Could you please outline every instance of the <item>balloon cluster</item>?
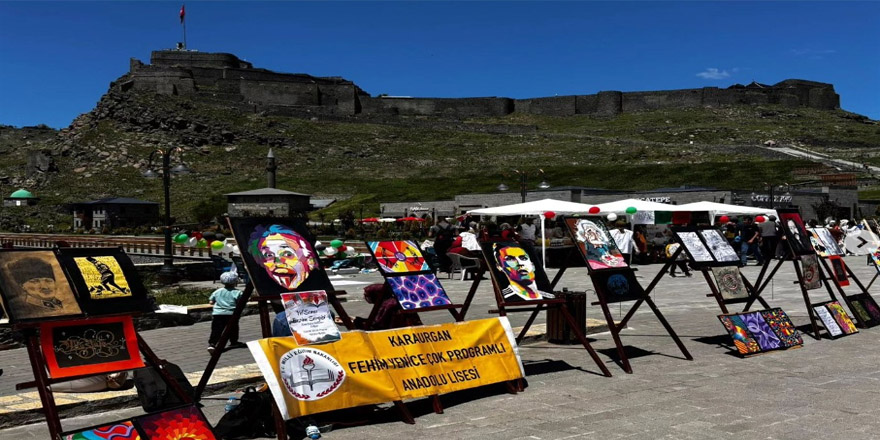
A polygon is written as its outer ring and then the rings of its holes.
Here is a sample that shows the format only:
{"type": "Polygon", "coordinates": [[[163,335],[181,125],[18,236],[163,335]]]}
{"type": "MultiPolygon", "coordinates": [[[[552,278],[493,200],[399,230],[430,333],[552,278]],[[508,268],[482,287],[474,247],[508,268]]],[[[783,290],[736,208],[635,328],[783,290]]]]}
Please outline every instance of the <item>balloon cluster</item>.
{"type": "Polygon", "coordinates": [[[355,249],[351,246],[345,246],[343,240],[335,239],[330,242],[330,246],[323,245],[321,242],[317,242],[315,247],[317,252],[323,256],[337,258],[346,258],[351,255],[355,255],[356,253],[355,249]]]}
{"type": "Polygon", "coordinates": [[[240,254],[240,250],[238,246],[233,244],[231,240],[221,233],[210,231],[205,232],[194,232],[190,235],[184,232],[177,234],[172,238],[174,242],[188,248],[197,248],[202,249],[209,248],[216,252],[227,253],[240,254]]]}

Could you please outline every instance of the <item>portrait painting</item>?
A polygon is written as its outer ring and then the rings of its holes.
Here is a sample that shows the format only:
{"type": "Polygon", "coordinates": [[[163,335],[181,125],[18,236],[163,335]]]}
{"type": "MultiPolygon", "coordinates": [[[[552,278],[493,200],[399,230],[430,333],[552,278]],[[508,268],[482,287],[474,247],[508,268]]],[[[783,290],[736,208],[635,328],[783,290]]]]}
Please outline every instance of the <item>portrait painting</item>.
{"type": "Polygon", "coordinates": [[[65,433],[61,435],[62,440],[140,440],[141,438],[139,434],[130,420],[126,420],[95,427],[83,429],[73,432],[65,433]]]}
{"type": "Polygon", "coordinates": [[[806,230],[798,210],[796,209],[789,209],[781,208],[777,210],[779,216],[779,220],[782,226],[787,240],[795,254],[800,255],[812,254],[815,253],[810,240],[810,235],[806,230]]]}
{"type": "Polygon", "coordinates": [[[375,241],[367,242],[368,248],[375,259],[378,266],[383,273],[396,274],[423,272],[431,271],[430,267],[426,261],[419,246],[413,241],[405,240],[407,241],[375,241]]]}
{"type": "Polygon", "coordinates": [[[829,257],[828,261],[832,269],[832,274],[834,278],[838,285],[842,287],[850,285],[848,278],[844,260],[840,256],[836,255],[829,257]]]}
{"type": "Polygon", "coordinates": [[[704,229],[699,231],[699,233],[705,241],[707,247],[714,257],[716,261],[721,262],[738,264],[740,259],[736,252],[730,245],[726,238],[717,229],[704,229]]]}
{"type": "Polygon", "coordinates": [[[287,219],[246,217],[248,218],[229,218],[230,225],[236,240],[239,244],[246,269],[257,292],[262,296],[276,296],[285,292],[319,290],[332,291],[334,290],[314,248],[314,240],[302,219],[287,219]]]}
{"type": "Polygon", "coordinates": [[[83,312],[89,315],[115,314],[133,312],[145,312],[151,310],[147,295],[147,290],[130,258],[121,248],[61,248],[56,251],[58,259],[69,275],[83,312]]]}
{"type": "Polygon", "coordinates": [[[406,275],[386,278],[386,282],[390,287],[402,308],[408,310],[436,306],[449,305],[451,302],[446,292],[434,274],[420,274],[416,275],[406,275]]]}
{"type": "Polygon", "coordinates": [[[583,218],[566,218],[565,221],[576,245],[586,260],[591,271],[597,270],[628,267],[615,242],[610,235],[602,220],[597,218],[593,219],[583,218]]]}
{"type": "Polygon", "coordinates": [[[44,322],[40,327],[41,346],[45,355],[50,377],[59,378],[90,374],[104,373],[144,367],[139,351],[132,316],[116,316],[84,320],[44,322]]]}
{"type": "Polygon", "coordinates": [[[714,276],[719,293],[724,300],[740,300],[749,298],[749,294],[742,280],[739,267],[735,266],[720,266],[711,268],[714,276]]]}
{"type": "Polygon", "coordinates": [[[801,265],[803,280],[803,285],[806,290],[812,290],[822,287],[821,272],[819,265],[818,256],[815,254],[805,254],[800,256],[801,265]]]}
{"type": "Polygon", "coordinates": [[[842,255],[845,253],[843,251],[828,229],[823,227],[817,228],[812,228],[812,230],[825,248],[826,255],[842,255]]]}
{"type": "Polygon", "coordinates": [[[150,440],[217,440],[209,423],[199,409],[192,405],[185,407],[164,411],[159,413],[142,416],[135,419],[135,423],[143,436],[150,440]]]}
{"type": "Polygon", "coordinates": [[[509,302],[529,301],[554,298],[550,285],[542,266],[536,263],[526,250],[517,243],[513,242],[487,242],[481,244],[484,259],[489,268],[493,281],[498,288],[504,301],[509,302]]]}
{"type": "Polygon", "coordinates": [[[714,258],[706,246],[704,245],[696,231],[675,231],[681,243],[685,246],[685,250],[692,261],[696,263],[705,263],[714,262],[714,258]]]}
{"type": "Polygon", "coordinates": [[[5,250],[0,252],[0,290],[7,313],[11,322],[53,319],[76,316],[83,314],[68,280],[53,251],[27,251],[5,250]]]}
{"type": "Polygon", "coordinates": [[[644,296],[644,290],[637,280],[634,272],[628,268],[626,269],[611,271],[598,271],[590,274],[597,291],[601,291],[607,303],[612,303],[638,300],[644,296]]]}

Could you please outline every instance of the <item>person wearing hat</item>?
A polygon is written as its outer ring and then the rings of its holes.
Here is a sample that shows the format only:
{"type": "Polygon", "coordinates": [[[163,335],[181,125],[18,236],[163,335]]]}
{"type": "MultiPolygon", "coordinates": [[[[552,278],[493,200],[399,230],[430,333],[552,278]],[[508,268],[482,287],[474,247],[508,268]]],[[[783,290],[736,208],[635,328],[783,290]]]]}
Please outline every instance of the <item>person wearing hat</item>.
{"type": "MultiPolygon", "coordinates": [[[[238,282],[238,275],[234,272],[225,272],[220,275],[220,280],[225,286],[212,292],[208,302],[213,306],[211,332],[209,340],[208,352],[213,354],[216,349],[216,345],[223,331],[229,324],[232,320],[232,316],[237,304],[237,302],[242,295],[242,291],[235,289],[238,282]]],[[[239,335],[239,329],[238,322],[233,322],[230,330],[229,343],[229,348],[242,348],[246,345],[238,341],[239,335]]]]}

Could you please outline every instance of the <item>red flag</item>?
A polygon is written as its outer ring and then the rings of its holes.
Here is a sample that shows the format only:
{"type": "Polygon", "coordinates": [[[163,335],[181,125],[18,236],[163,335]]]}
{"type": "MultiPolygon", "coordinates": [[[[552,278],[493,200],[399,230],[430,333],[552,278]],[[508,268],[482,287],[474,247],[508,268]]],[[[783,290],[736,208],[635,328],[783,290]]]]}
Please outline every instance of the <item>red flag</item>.
{"type": "Polygon", "coordinates": [[[179,12],[179,15],[181,23],[183,23],[185,18],[185,5],[182,5],[179,12]]]}

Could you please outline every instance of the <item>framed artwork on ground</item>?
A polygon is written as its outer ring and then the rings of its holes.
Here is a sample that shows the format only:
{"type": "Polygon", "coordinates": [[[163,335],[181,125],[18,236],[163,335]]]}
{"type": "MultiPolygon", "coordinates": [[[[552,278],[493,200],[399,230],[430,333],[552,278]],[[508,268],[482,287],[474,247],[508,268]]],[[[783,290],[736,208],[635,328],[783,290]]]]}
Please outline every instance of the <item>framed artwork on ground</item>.
{"type": "Polygon", "coordinates": [[[773,350],[790,348],[803,345],[803,341],[799,333],[783,310],[778,308],[736,314],[718,315],[719,319],[732,338],[737,351],[741,354],[748,355],[773,350]]]}
{"type": "Polygon", "coordinates": [[[134,419],[135,424],[143,437],[150,440],[217,440],[210,425],[199,409],[191,405],[180,408],[164,411],[159,413],[142,416],[134,419]]]}
{"type": "Polygon", "coordinates": [[[132,420],[126,420],[70,432],[61,435],[62,440],[142,440],[134,426],[132,420]]]}
{"type": "Polygon", "coordinates": [[[624,268],[628,267],[614,240],[613,240],[603,222],[600,218],[566,218],[565,222],[572,237],[577,247],[586,260],[591,271],[616,268],[624,268]]]}
{"type": "Polygon", "coordinates": [[[334,290],[314,248],[314,240],[302,219],[286,219],[248,217],[244,218],[229,218],[230,227],[240,248],[243,261],[255,289],[262,296],[277,296],[285,292],[322,290],[330,292],[334,290]]]}
{"type": "Polygon", "coordinates": [[[852,334],[858,333],[858,330],[850,318],[843,309],[841,305],[836,300],[813,305],[813,309],[820,319],[831,337],[835,338],[852,334]]]}
{"type": "Polygon", "coordinates": [[[515,242],[486,242],[481,244],[484,260],[490,269],[489,271],[505,302],[515,302],[548,299],[554,298],[549,281],[541,265],[534,263],[525,249],[515,242]]]}
{"type": "Polygon", "coordinates": [[[880,307],[870,295],[866,293],[859,294],[848,297],[852,312],[858,314],[865,325],[869,328],[880,324],[880,307]]]}
{"type": "Polygon", "coordinates": [[[49,250],[33,251],[5,250],[0,252],[0,293],[11,323],[26,321],[37,321],[72,317],[81,315],[82,311],[71,288],[69,281],[53,251],[49,250]]]}
{"type": "Polygon", "coordinates": [[[80,320],[47,322],[40,325],[41,346],[45,356],[50,377],[59,378],[90,374],[106,373],[143,367],[144,364],[140,356],[136,335],[131,316],[115,316],[80,320]]]}
{"type": "Polygon", "coordinates": [[[62,248],[57,250],[58,259],[68,273],[82,309],[88,315],[98,315],[149,311],[150,307],[146,290],[131,260],[121,248],[62,248]]]}
{"type": "Polygon", "coordinates": [[[375,241],[367,242],[367,246],[375,259],[379,268],[383,273],[391,275],[415,273],[424,273],[431,272],[431,268],[426,261],[420,248],[414,241],[407,240],[405,241],[375,241]]]}

